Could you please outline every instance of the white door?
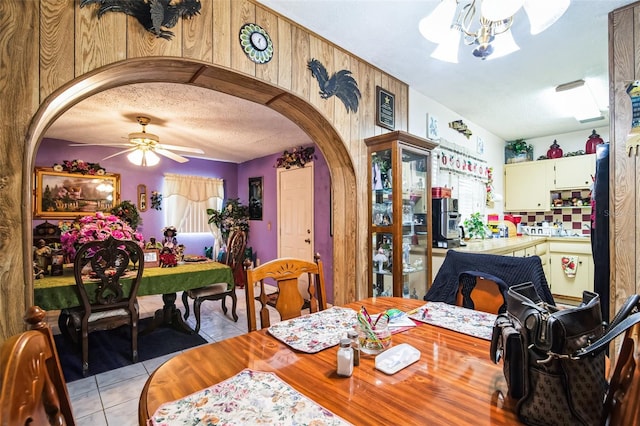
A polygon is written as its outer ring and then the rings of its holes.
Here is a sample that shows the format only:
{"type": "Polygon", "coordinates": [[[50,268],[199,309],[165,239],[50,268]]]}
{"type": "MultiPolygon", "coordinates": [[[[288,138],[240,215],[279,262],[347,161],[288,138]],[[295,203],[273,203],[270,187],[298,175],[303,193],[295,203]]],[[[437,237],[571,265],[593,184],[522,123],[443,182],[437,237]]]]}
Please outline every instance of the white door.
{"type": "Polygon", "coordinates": [[[314,250],[313,195],[314,191],[313,170],[313,163],[307,163],[304,168],[278,169],[278,228],[279,232],[278,239],[278,257],[293,257],[306,260],[313,261],[314,250]]]}

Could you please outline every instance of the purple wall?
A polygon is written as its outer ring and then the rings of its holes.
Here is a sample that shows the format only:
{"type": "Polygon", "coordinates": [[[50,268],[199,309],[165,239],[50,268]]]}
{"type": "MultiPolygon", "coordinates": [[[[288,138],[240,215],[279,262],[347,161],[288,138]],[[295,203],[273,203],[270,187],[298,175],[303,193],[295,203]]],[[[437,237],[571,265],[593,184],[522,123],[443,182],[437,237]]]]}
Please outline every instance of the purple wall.
{"type": "MultiPolygon", "coordinates": [[[[225,180],[225,193],[228,198],[239,198],[245,205],[248,201],[248,178],[263,176],[263,221],[250,221],[249,244],[263,263],[277,257],[277,232],[276,169],[274,165],[279,153],[249,161],[241,164],[195,159],[183,164],[163,158],[157,166],[145,168],[135,166],[126,159],[126,155],[118,156],[104,161],[100,159],[116,153],[121,148],[109,148],[92,146],[82,147],[70,147],[68,142],[54,139],[43,139],[37,153],[35,161],[36,167],[52,167],[54,163],[60,163],[66,160],[79,159],[90,162],[97,162],[109,172],[121,174],[121,200],[135,201],[137,197],[137,185],[146,184],[149,198],[152,191],[162,192],[163,173],[171,173],[220,178],[225,180]]],[[[332,239],[329,233],[329,210],[330,176],[327,164],[318,148],[314,162],[315,200],[315,251],[320,253],[325,266],[325,278],[329,302],[333,302],[332,239]]],[[[147,212],[141,212],[142,224],[137,229],[148,239],[154,235],[159,241],[162,237],[161,230],[164,226],[164,212],[153,210],[149,199],[147,212]]],[[[213,236],[209,233],[201,234],[178,234],[178,242],[186,246],[186,253],[203,255],[205,247],[213,245],[213,236]]],[[[44,220],[33,220],[33,226],[40,224],[44,220]]]]}

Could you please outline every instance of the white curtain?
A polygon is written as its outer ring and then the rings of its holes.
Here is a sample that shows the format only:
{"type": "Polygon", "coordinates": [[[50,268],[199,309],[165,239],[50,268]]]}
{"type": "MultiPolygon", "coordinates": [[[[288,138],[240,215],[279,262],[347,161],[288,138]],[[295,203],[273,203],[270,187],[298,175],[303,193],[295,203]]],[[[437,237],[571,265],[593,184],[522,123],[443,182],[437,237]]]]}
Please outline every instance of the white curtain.
{"type": "Polygon", "coordinates": [[[165,217],[165,226],[174,225],[178,232],[206,232],[211,230],[206,212],[208,208],[220,210],[224,199],[224,180],[217,178],[211,178],[173,174],[166,173],[164,177],[165,217]]]}

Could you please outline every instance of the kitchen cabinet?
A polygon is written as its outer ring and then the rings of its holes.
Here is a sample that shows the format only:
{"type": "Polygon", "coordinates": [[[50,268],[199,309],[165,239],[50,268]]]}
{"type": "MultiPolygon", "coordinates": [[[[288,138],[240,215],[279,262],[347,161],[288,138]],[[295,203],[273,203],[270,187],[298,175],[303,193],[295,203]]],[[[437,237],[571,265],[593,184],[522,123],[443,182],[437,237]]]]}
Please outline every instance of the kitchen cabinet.
{"type": "Polygon", "coordinates": [[[437,143],[400,131],[396,131],[365,139],[368,149],[369,215],[369,295],[423,298],[431,282],[432,237],[431,226],[431,152],[437,143]]]}
{"type": "Polygon", "coordinates": [[[595,174],[595,154],[588,154],[577,156],[560,158],[552,160],[554,167],[554,181],[551,190],[558,189],[572,189],[589,188],[592,184],[592,179],[595,174]]]}
{"type": "Polygon", "coordinates": [[[505,189],[505,211],[546,211],[550,209],[550,177],[553,173],[553,167],[551,163],[546,161],[535,161],[505,165],[504,168],[505,177],[504,181],[505,189]]]}
{"type": "Polygon", "coordinates": [[[582,300],[582,294],[584,290],[593,291],[593,259],[591,251],[591,245],[588,238],[583,242],[576,242],[575,240],[565,241],[554,240],[549,242],[549,271],[550,275],[547,275],[552,293],[555,297],[577,301],[582,300]],[[570,274],[562,265],[575,266],[575,270],[574,274],[570,274]]]}

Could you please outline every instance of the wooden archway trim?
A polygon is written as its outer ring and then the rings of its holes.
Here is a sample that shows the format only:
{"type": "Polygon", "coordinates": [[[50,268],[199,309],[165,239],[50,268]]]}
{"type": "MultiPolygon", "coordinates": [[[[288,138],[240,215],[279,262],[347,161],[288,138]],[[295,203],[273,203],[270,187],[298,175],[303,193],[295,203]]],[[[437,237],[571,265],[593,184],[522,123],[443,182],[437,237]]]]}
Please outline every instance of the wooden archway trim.
{"type": "MultiPolygon", "coordinates": [[[[195,85],[235,96],[264,105],[277,111],[298,125],[318,146],[326,159],[332,179],[333,213],[333,225],[334,229],[333,250],[334,302],[340,304],[355,300],[362,289],[358,290],[357,266],[353,260],[358,258],[356,251],[357,208],[356,179],[353,163],[339,134],[327,119],[308,102],[287,91],[254,78],[231,70],[196,61],[172,58],[135,58],[106,66],[75,79],[51,94],[41,105],[31,121],[26,137],[23,177],[24,198],[29,221],[33,208],[30,190],[33,186],[32,175],[36,151],[47,128],[68,109],[86,98],[105,90],[128,84],[148,82],[163,82],[195,85]]],[[[33,279],[29,264],[25,261],[24,268],[25,281],[29,283],[27,291],[33,293],[33,279]]],[[[31,241],[30,228],[24,227],[24,241],[31,241]]],[[[24,245],[25,258],[30,258],[31,243],[24,245]]]]}

